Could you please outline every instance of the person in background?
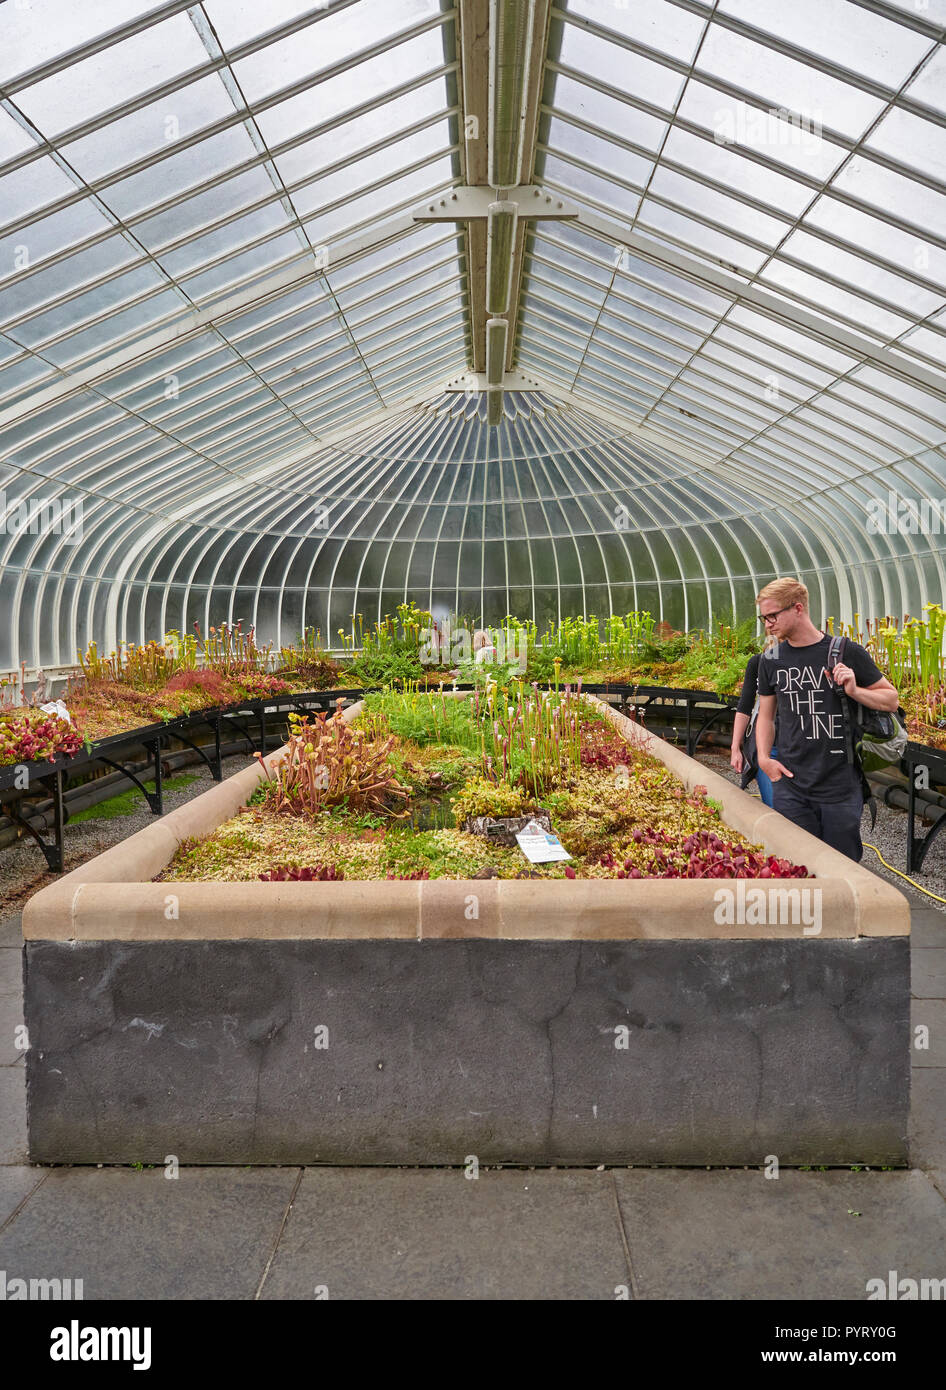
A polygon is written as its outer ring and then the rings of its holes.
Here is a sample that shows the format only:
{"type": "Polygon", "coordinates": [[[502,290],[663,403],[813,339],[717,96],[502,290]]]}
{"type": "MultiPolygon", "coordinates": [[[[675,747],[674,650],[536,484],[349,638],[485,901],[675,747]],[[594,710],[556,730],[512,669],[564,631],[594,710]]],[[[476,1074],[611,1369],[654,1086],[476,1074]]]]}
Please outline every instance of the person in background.
{"type": "Polygon", "coordinates": [[[491,642],[488,632],[484,630],[476,630],[473,637],[473,659],[475,664],[492,663],[496,661],[497,653],[495,646],[491,642]]]}
{"type": "MultiPolygon", "coordinates": [[[[741,786],[744,790],[755,776],[761,799],[766,806],[773,808],[773,792],[771,779],[759,766],[754,756],[747,757],[743,747],[747,730],[753,727],[758,711],[758,674],[761,654],[754,654],[747,665],[740,697],[735,716],[731,749],[731,766],[738,773],[742,774],[741,786]]],[[[769,755],[776,759],[779,751],[773,746],[769,755]]],[[[766,638],[766,650],[771,646],[773,639],[766,638]]]]}

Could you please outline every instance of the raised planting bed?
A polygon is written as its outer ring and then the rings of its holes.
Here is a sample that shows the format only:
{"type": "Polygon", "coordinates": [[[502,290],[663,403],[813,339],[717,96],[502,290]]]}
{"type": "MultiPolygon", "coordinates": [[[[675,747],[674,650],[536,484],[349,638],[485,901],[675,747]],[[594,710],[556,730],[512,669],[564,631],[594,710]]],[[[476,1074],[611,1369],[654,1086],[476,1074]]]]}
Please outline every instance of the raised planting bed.
{"type": "MultiPolygon", "coordinates": [[[[32,1159],[47,1162],[160,1162],[170,1152],[186,1163],[462,1163],[473,1153],[481,1162],[572,1163],[761,1164],[770,1153],[786,1164],[904,1163],[909,1081],[909,907],[903,895],[600,702],[592,742],[613,751],[612,733],[626,740],[628,787],[620,788],[620,764],[601,769],[611,781],[596,810],[599,827],[664,776],[667,834],[694,836],[693,821],[711,815],[717,836],[808,872],[795,878],[631,877],[623,862],[661,872],[701,862],[699,853],[644,841],[646,824],[613,827],[611,863],[588,816],[569,823],[566,785],[524,788],[549,807],[577,877],[567,881],[562,864],[528,866],[518,850],[483,846],[500,877],[405,877],[425,870],[400,853],[386,867],[379,846],[403,833],[349,824],[328,862],[289,849],[295,809],[275,813],[285,832],[282,862],[325,874],[316,881],[259,881],[277,866],[260,858],[256,799],[276,768],[253,765],[31,898],[24,913],[29,1136],[32,1159]],[[207,854],[227,823],[248,838],[245,862],[207,854]]],[[[406,797],[387,794],[387,812],[434,800],[431,783],[452,781],[451,761],[427,740],[409,760],[391,748],[406,797]]],[[[470,862],[451,863],[442,842],[425,863],[446,875],[475,873],[470,862]]],[[[444,826],[415,833],[415,840],[464,831],[444,826]]],[[[369,704],[375,739],[391,737],[369,704]]],[[[460,749],[453,764],[490,754],[460,749]]],[[[289,798],[298,782],[289,777],[276,790],[289,798]]]]}

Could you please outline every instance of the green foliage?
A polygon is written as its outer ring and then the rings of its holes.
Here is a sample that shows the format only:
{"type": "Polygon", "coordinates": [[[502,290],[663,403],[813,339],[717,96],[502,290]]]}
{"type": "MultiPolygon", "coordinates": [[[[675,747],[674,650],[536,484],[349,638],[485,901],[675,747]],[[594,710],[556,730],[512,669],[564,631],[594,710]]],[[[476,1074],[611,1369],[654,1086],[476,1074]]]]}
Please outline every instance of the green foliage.
{"type": "Polygon", "coordinates": [[[366,651],[352,659],[345,669],[346,677],[352,677],[363,686],[392,686],[422,678],[424,670],[417,656],[402,650],[375,651],[366,651]]]}
{"type": "MultiPolygon", "coordinates": [[[[468,878],[485,862],[496,855],[496,850],[484,842],[471,845],[458,839],[455,832],[440,830],[420,830],[399,826],[388,830],[378,862],[382,877],[389,871],[399,875],[427,870],[431,878],[456,877],[468,878]]],[[[512,853],[505,850],[505,856],[512,858],[512,853]]]]}
{"type": "MultiPolygon", "coordinates": [[[[102,819],[112,819],[133,815],[145,805],[140,791],[135,788],[80,811],[69,816],[69,824],[73,824],[102,819]]],[[[163,780],[163,792],[175,791],[185,787],[200,779],[197,774],[183,774],[176,777],[163,780]]],[[[152,780],[143,783],[147,791],[154,792],[156,783],[152,780]]]]}
{"type": "Polygon", "coordinates": [[[701,643],[689,651],[679,664],[681,674],[685,680],[714,691],[719,694],[729,693],[741,686],[749,656],[742,653],[717,655],[710,645],[701,643]]]}
{"type": "Polygon", "coordinates": [[[551,682],[556,675],[555,652],[551,647],[541,646],[531,650],[529,654],[526,676],[529,681],[535,680],[541,683],[551,682]]]}
{"type": "Polygon", "coordinates": [[[468,780],[459,795],[453,800],[453,813],[457,824],[481,816],[490,816],[494,818],[518,816],[533,808],[534,801],[523,788],[512,786],[505,782],[490,781],[480,775],[468,780]]]}
{"type": "Polygon", "coordinates": [[[433,619],[430,613],[419,608],[413,601],[398,606],[396,616],[386,616],[372,629],[364,629],[362,614],[352,614],[352,630],[350,635],[340,628],[338,633],[344,646],[353,652],[346,669],[363,685],[387,685],[421,679],[425,671],[420,656],[424,635],[432,627],[433,619]],[[360,655],[354,652],[355,646],[361,646],[360,655]]]}
{"type": "Polygon", "coordinates": [[[483,693],[490,685],[494,685],[502,692],[508,694],[516,683],[524,678],[515,662],[476,662],[472,660],[457,664],[457,684],[470,685],[483,693]]]}
{"type": "Polygon", "coordinates": [[[338,663],[323,654],[316,653],[296,652],[292,649],[282,648],[283,663],[276,674],[283,677],[291,678],[296,687],[304,686],[306,690],[319,691],[340,687],[341,668],[338,663]]]}
{"type": "Polygon", "coordinates": [[[936,603],[924,604],[927,619],[906,617],[902,631],[891,618],[882,626],[879,622],[872,633],[869,622],[866,644],[880,667],[897,687],[907,683],[918,685],[923,692],[929,694],[946,684],[946,658],[943,651],[943,641],[946,630],[946,610],[936,603]]]}
{"type": "Polygon", "coordinates": [[[471,749],[479,746],[473,723],[470,701],[437,692],[411,690],[406,692],[379,692],[366,695],[364,702],[364,713],[358,721],[375,730],[386,729],[401,739],[420,745],[439,744],[471,749]]]}
{"type": "Polygon", "coordinates": [[[689,650],[690,638],[684,633],[676,632],[663,635],[655,634],[642,644],[640,653],[642,661],[653,664],[659,663],[671,664],[677,661],[689,650]]]}
{"type": "Polygon", "coordinates": [[[552,663],[557,657],[563,667],[583,667],[590,669],[609,663],[623,663],[638,657],[654,631],[655,618],[647,611],[633,611],[623,615],[613,615],[600,621],[597,617],[568,617],[557,623],[549,622],[540,636],[534,622],[507,615],[496,630],[504,639],[507,650],[513,645],[527,650],[527,675],[529,679],[547,680],[552,678],[552,663]]]}

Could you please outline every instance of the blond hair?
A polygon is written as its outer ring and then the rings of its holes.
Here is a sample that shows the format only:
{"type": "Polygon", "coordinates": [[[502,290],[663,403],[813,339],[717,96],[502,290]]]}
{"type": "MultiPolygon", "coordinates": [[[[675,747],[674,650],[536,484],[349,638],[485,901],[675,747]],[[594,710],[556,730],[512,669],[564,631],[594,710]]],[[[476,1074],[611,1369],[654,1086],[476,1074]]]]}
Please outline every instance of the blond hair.
{"type": "Polygon", "coordinates": [[[777,603],[780,608],[788,608],[800,603],[807,614],[809,607],[809,595],[807,587],[794,578],[778,578],[765,586],[757,596],[756,603],[760,605],[763,600],[771,600],[777,603]]]}

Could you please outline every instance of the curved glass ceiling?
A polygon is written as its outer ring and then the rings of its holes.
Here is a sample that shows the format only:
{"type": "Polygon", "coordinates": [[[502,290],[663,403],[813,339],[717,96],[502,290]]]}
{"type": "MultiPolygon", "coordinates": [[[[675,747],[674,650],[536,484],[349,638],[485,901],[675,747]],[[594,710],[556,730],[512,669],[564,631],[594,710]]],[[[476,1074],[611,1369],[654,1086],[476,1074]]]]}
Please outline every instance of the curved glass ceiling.
{"type": "Polygon", "coordinates": [[[540,388],[505,392],[506,420],[491,430],[479,392],[446,393],[446,382],[473,367],[478,276],[463,223],[414,221],[420,203],[475,179],[464,67],[482,0],[297,0],[180,2],[35,0],[0,9],[0,666],[68,663],[84,641],[140,640],[198,619],[255,618],[265,639],[349,626],[352,611],[373,617],[407,597],[489,620],[510,611],[538,618],[649,608],[680,627],[750,610],[756,588],[780,571],[800,574],[822,613],[903,613],[944,594],[944,537],[868,526],[877,499],[946,501],[946,1],[777,0],[539,0],[546,59],[534,72],[534,159],[522,177],[568,199],[578,217],[527,223],[511,366],[540,388]],[[56,526],[55,506],[82,517],[80,527],[56,526]]]}

